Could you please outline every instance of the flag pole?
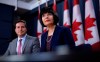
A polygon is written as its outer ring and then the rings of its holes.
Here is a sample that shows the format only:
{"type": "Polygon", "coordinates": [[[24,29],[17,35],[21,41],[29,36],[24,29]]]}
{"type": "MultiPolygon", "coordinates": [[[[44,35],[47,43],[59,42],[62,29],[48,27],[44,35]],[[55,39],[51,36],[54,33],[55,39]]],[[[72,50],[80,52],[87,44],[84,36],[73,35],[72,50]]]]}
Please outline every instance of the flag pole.
{"type": "Polygon", "coordinates": [[[42,26],[40,22],[40,4],[41,0],[38,0],[38,5],[39,3],[38,10],[38,15],[37,28],[37,38],[38,36],[40,43],[40,47],[41,45],[41,38],[42,30],[42,26]]]}
{"type": "Polygon", "coordinates": [[[46,0],[46,7],[48,7],[48,1],[46,0]]]}

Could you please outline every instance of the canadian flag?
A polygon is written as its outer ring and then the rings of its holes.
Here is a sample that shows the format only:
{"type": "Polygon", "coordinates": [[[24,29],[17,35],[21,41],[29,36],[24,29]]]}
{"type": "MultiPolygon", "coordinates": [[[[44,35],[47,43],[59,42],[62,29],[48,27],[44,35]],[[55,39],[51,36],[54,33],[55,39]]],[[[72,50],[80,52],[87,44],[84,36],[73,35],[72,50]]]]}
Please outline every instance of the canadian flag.
{"type": "Polygon", "coordinates": [[[56,0],[54,0],[53,7],[53,9],[56,13],[57,11],[57,9],[56,0]]]}
{"type": "Polygon", "coordinates": [[[80,10],[79,4],[79,0],[73,0],[73,15],[72,28],[72,32],[75,43],[76,46],[78,46],[85,43],[85,41],[83,31],[83,27],[81,15],[80,10]]]}
{"type": "MultiPolygon", "coordinates": [[[[52,7],[55,13],[58,15],[57,12],[57,7],[56,0],[53,0],[53,7],[52,7]]],[[[56,24],[59,25],[59,23],[56,24]]]]}
{"type": "Polygon", "coordinates": [[[63,20],[63,26],[70,28],[71,27],[70,18],[68,6],[68,0],[64,0],[64,7],[63,20]]]}
{"type": "Polygon", "coordinates": [[[43,32],[46,32],[48,30],[47,27],[43,27],[43,32]]]}
{"type": "Polygon", "coordinates": [[[86,0],[85,3],[85,43],[87,44],[91,44],[93,49],[93,51],[95,51],[99,50],[100,52],[100,39],[99,38],[97,26],[95,14],[93,5],[92,0],[86,0]]]}
{"type": "Polygon", "coordinates": [[[38,14],[37,27],[37,37],[39,38],[40,44],[41,46],[41,36],[42,30],[42,26],[40,22],[40,4],[38,7],[38,14]]]}

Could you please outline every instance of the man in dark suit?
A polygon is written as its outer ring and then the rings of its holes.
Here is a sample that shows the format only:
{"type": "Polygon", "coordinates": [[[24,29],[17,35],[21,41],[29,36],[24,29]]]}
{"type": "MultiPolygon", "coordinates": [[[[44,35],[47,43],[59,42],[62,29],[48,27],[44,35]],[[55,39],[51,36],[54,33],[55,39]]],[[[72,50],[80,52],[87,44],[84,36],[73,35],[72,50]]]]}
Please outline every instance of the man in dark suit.
{"type": "Polygon", "coordinates": [[[19,38],[17,38],[13,40],[12,41],[9,45],[9,46],[5,54],[4,55],[4,56],[11,55],[16,55],[25,54],[36,53],[40,51],[40,46],[39,41],[37,37],[33,37],[26,34],[27,30],[26,26],[26,22],[23,20],[18,20],[15,24],[15,31],[18,37],[19,38]]]}

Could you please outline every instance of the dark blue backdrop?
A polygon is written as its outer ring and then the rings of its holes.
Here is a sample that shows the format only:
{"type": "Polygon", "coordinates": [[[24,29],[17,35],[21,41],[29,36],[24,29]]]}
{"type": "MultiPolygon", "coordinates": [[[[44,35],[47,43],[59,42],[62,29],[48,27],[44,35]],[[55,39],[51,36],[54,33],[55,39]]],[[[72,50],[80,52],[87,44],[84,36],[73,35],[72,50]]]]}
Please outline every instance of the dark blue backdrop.
{"type": "Polygon", "coordinates": [[[6,51],[8,44],[12,39],[12,33],[13,31],[12,30],[13,26],[12,28],[13,19],[14,11],[14,7],[2,4],[0,4],[0,55],[1,55],[6,51]]]}

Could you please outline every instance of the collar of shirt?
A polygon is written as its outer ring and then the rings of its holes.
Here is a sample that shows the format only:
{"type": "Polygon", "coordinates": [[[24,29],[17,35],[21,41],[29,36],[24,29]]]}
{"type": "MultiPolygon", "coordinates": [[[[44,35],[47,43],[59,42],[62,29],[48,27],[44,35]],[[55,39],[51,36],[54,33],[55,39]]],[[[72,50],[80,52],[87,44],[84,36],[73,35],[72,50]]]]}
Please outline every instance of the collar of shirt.
{"type": "Polygon", "coordinates": [[[18,41],[17,42],[21,39],[22,39],[22,47],[24,43],[26,38],[27,34],[26,34],[21,38],[18,37],[18,41]]]}

